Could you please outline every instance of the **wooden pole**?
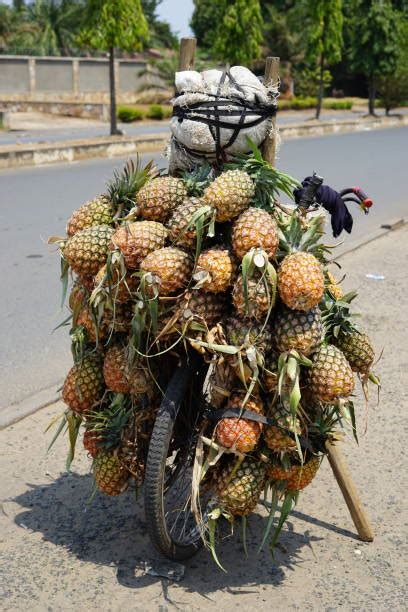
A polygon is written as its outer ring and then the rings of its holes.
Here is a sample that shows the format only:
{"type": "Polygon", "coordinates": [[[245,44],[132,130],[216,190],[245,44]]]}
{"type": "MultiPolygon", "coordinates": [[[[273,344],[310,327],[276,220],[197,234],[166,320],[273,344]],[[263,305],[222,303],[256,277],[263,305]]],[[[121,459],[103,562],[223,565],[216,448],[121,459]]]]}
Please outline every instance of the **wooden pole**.
{"type": "Polygon", "coordinates": [[[366,542],[371,542],[374,538],[374,534],[358,494],[357,490],[349,472],[346,464],[338,445],[327,441],[326,446],[329,461],[335,477],[343,495],[360,538],[362,540],[366,542]]]}
{"type": "MultiPolygon", "coordinates": [[[[271,133],[265,140],[263,146],[263,151],[262,151],[264,159],[272,165],[275,163],[277,141],[275,132],[276,126],[276,115],[272,118],[271,133]]],[[[279,79],[279,69],[280,57],[267,57],[266,59],[264,81],[265,86],[278,85],[279,79]]]]}
{"type": "Polygon", "coordinates": [[[194,65],[196,46],[196,38],[192,37],[181,38],[180,45],[179,68],[180,71],[191,70],[194,65]]]}

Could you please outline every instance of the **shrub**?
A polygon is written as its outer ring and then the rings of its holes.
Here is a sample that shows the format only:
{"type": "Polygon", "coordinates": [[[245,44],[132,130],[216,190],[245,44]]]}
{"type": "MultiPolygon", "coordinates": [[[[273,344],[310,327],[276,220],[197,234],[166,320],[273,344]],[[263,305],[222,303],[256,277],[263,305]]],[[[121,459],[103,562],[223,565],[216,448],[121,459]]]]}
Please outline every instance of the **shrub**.
{"type": "Polygon", "coordinates": [[[146,115],[149,119],[161,120],[165,118],[165,114],[164,110],[162,106],[157,104],[154,104],[150,106],[146,115]]]}
{"type": "Polygon", "coordinates": [[[353,102],[349,100],[323,100],[323,108],[327,109],[336,110],[348,110],[352,109],[353,105],[353,102]]]}
{"type": "Polygon", "coordinates": [[[142,110],[134,107],[120,106],[117,113],[119,120],[125,123],[129,123],[135,121],[139,121],[144,118],[144,114],[142,110]]]}

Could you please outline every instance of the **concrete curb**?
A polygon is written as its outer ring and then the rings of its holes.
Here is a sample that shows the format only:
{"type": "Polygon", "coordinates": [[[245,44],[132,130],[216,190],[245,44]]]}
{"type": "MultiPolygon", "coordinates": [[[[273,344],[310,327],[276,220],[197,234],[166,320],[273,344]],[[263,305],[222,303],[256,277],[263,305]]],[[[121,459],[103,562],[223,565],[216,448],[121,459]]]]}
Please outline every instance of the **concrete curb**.
{"type": "MultiPolygon", "coordinates": [[[[89,158],[123,156],[138,152],[145,152],[156,151],[164,148],[169,138],[169,132],[164,132],[150,135],[102,137],[82,140],[63,141],[48,143],[37,143],[22,145],[8,145],[0,146],[0,169],[12,168],[24,166],[77,161],[89,158]]],[[[408,125],[408,115],[392,117],[380,117],[372,119],[356,119],[333,122],[322,122],[317,124],[314,122],[284,125],[279,128],[280,134],[286,139],[319,136],[397,127],[408,125]]]]}
{"type": "Polygon", "coordinates": [[[60,399],[60,395],[57,390],[62,384],[62,380],[51,387],[46,389],[44,389],[37,393],[5,408],[0,410],[0,430],[1,430],[21,420],[39,410],[47,406],[55,403],[60,399]]]}

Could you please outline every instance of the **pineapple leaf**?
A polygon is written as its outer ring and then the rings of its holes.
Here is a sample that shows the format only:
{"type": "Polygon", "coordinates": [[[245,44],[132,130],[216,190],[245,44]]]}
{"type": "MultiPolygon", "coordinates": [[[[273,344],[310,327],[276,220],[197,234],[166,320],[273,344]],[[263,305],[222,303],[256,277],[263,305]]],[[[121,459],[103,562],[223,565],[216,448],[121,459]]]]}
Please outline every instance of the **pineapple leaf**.
{"type": "Polygon", "coordinates": [[[259,555],[264,546],[269,536],[274,520],[275,516],[278,506],[279,495],[276,487],[274,486],[272,489],[272,499],[269,512],[269,515],[265,531],[264,532],[263,538],[260,545],[257,551],[259,555]]]}
{"type": "Polygon", "coordinates": [[[67,293],[68,285],[68,277],[69,265],[67,261],[63,258],[61,258],[61,270],[60,277],[62,285],[62,287],[61,308],[63,308],[65,301],[67,293]]]}
{"type": "Polygon", "coordinates": [[[284,524],[293,508],[294,502],[295,497],[293,492],[289,492],[285,494],[284,500],[282,504],[281,509],[279,520],[273,535],[270,545],[270,549],[272,553],[275,546],[278,540],[279,536],[284,524]]]}
{"type": "Polygon", "coordinates": [[[56,422],[61,417],[61,421],[58,427],[56,432],[53,437],[47,449],[47,453],[50,451],[58,437],[66,426],[68,421],[66,412],[63,413],[62,417],[57,416],[53,418],[47,427],[45,431],[46,432],[52,427],[53,427],[56,422]]]}
{"type": "Polygon", "coordinates": [[[247,539],[246,535],[247,529],[247,516],[242,516],[242,530],[243,546],[245,555],[248,559],[247,539]]]}
{"type": "Polygon", "coordinates": [[[66,464],[66,470],[69,471],[73,460],[75,455],[75,448],[80,426],[82,421],[82,418],[72,413],[68,413],[67,418],[69,441],[70,445],[69,450],[67,457],[66,464]]]}
{"type": "Polygon", "coordinates": [[[223,572],[227,573],[225,569],[221,564],[217,556],[215,548],[215,542],[216,522],[216,518],[209,518],[208,522],[209,542],[209,547],[213,558],[215,562],[218,566],[223,572]]]}

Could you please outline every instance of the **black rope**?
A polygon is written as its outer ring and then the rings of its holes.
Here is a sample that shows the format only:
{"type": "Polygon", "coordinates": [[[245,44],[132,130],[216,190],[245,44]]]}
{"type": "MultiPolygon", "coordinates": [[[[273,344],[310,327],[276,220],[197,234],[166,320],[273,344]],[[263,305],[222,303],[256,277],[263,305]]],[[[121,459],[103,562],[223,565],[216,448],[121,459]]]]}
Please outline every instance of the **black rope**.
{"type": "MultiPolygon", "coordinates": [[[[215,99],[211,101],[198,102],[187,106],[173,106],[173,116],[178,118],[180,124],[184,120],[196,121],[208,125],[211,134],[215,145],[215,156],[218,164],[222,164],[226,158],[225,150],[232,146],[242,129],[252,128],[276,114],[277,110],[275,103],[267,104],[258,101],[254,103],[242,100],[238,95],[227,98],[221,96],[221,88],[228,76],[231,84],[244,95],[245,93],[243,89],[232,76],[228,68],[223,72],[217,88],[216,94],[205,94],[215,99]],[[233,130],[226,145],[221,144],[220,128],[233,130]],[[231,123],[220,118],[226,115],[239,118],[238,122],[231,123]],[[257,118],[245,123],[246,117],[256,116],[257,118]],[[241,108],[230,109],[231,104],[241,108]]],[[[205,156],[202,152],[182,145],[186,152],[193,156],[201,157],[205,156]]]]}

